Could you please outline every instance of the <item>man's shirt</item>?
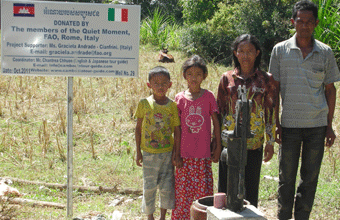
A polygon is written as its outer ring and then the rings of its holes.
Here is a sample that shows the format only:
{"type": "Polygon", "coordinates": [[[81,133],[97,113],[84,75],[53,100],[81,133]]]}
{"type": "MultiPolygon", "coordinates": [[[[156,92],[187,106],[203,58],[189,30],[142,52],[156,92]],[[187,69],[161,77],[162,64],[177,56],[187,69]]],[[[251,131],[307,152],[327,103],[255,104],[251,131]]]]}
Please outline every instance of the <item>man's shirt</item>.
{"type": "Polygon", "coordinates": [[[313,39],[314,44],[312,52],[304,58],[301,51],[296,43],[296,34],[293,37],[285,41],[279,43],[273,48],[269,67],[269,71],[273,76],[275,80],[280,82],[280,86],[282,101],[282,106],[281,125],[284,127],[297,128],[327,126],[328,107],[325,92],[325,85],[340,81],[340,75],[334,55],[330,47],[320,41],[313,39]]]}

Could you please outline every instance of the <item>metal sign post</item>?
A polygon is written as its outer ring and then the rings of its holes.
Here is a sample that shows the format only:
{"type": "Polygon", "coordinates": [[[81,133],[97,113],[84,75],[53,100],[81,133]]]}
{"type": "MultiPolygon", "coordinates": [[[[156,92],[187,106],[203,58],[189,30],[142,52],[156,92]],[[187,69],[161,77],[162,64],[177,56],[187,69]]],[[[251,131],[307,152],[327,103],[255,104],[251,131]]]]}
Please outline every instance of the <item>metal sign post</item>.
{"type": "Polygon", "coordinates": [[[68,77],[67,104],[67,217],[72,217],[73,215],[73,198],[72,194],[73,190],[73,77],[68,77]]]}

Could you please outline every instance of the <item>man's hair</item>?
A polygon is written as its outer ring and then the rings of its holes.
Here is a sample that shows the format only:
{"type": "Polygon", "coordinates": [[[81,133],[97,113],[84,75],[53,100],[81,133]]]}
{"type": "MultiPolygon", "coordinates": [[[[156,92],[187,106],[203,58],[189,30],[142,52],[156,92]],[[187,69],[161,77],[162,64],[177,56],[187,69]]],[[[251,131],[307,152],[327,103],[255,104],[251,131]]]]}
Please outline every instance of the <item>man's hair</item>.
{"type": "Polygon", "coordinates": [[[317,21],[318,17],[318,6],[312,2],[307,0],[303,0],[296,3],[293,8],[292,14],[292,18],[295,20],[297,16],[297,12],[300,11],[312,11],[314,16],[317,21]]]}
{"type": "Polygon", "coordinates": [[[151,79],[155,76],[160,74],[166,76],[170,81],[170,73],[165,67],[161,66],[158,66],[154,67],[154,68],[150,70],[148,77],[149,83],[151,79]]]}
{"type": "Polygon", "coordinates": [[[199,67],[203,72],[204,78],[206,78],[208,74],[208,69],[203,59],[198,55],[193,55],[193,56],[186,60],[182,67],[182,70],[184,78],[186,78],[185,74],[188,69],[192,67],[199,67]]]}
{"type": "MultiPolygon", "coordinates": [[[[254,64],[254,68],[260,68],[261,63],[262,51],[261,49],[259,40],[254,36],[249,34],[243,34],[236,38],[232,45],[232,52],[237,51],[239,44],[246,41],[254,45],[255,49],[260,51],[260,52],[256,58],[254,64]]],[[[233,52],[233,57],[234,67],[236,68],[240,67],[240,64],[237,57],[236,57],[234,53],[233,52]]]]}

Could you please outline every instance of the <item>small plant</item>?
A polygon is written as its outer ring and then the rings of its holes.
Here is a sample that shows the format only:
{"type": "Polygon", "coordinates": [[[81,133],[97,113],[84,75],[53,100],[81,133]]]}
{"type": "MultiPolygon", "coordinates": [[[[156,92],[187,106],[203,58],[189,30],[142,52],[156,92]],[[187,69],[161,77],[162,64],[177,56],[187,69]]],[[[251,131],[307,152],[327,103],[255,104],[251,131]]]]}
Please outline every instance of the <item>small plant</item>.
{"type": "Polygon", "coordinates": [[[57,147],[58,153],[59,151],[59,156],[61,161],[64,162],[66,161],[66,156],[64,152],[63,146],[61,144],[59,139],[57,135],[55,135],[56,137],[57,147]]]}
{"type": "Polygon", "coordinates": [[[142,22],[141,33],[145,35],[141,35],[142,41],[143,42],[150,43],[153,45],[158,45],[160,41],[160,39],[163,39],[167,37],[165,32],[164,34],[165,27],[167,24],[169,20],[162,13],[160,9],[156,8],[153,13],[152,17],[148,17],[142,22]]]}
{"type": "Polygon", "coordinates": [[[318,25],[315,29],[315,35],[314,33],[315,38],[328,45],[333,49],[338,65],[340,65],[340,10],[339,6],[340,2],[339,0],[317,0],[319,1],[314,0],[318,6],[319,11],[318,12],[318,17],[319,21],[318,25]]]}

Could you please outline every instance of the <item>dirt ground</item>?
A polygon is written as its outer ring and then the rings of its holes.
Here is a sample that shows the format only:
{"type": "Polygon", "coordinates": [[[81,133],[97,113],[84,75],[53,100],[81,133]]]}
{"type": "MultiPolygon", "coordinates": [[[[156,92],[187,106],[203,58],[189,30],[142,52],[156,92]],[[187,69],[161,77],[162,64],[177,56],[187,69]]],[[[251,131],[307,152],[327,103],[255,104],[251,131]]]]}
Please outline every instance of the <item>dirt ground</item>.
{"type": "Polygon", "coordinates": [[[265,205],[262,206],[260,205],[259,204],[258,208],[264,215],[268,220],[276,220],[277,208],[277,200],[270,200],[272,201],[267,201],[265,205]]]}

